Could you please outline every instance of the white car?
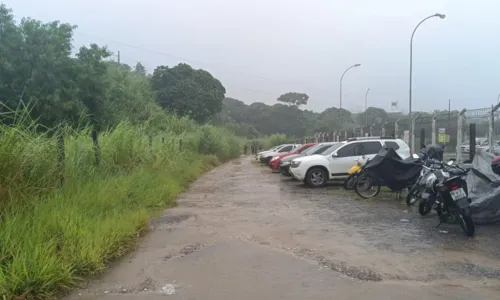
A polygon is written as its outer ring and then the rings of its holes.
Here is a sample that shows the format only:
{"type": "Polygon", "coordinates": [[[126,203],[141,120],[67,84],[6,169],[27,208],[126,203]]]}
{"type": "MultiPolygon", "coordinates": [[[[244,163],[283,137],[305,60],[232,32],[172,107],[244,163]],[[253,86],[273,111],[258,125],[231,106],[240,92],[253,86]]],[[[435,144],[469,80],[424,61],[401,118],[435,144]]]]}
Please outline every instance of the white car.
{"type": "Polygon", "coordinates": [[[263,163],[268,164],[271,159],[275,156],[293,151],[297,148],[301,146],[300,144],[284,144],[286,145],[282,145],[275,149],[271,151],[267,151],[262,153],[258,155],[258,160],[263,163]]]}
{"type": "MultiPolygon", "coordinates": [[[[470,151],[470,142],[468,141],[464,141],[460,146],[462,154],[463,153],[469,153],[470,151]]],[[[486,141],[487,143],[487,138],[476,138],[476,148],[480,147],[486,141]]]]}
{"type": "Polygon", "coordinates": [[[268,150],[262,151],[256,154],[256,157],[255,155],[256,160],[258,160],[261,158],[259,157],[265,154],[265,153],[272,152],[276,151],[285,146],[286,145],[278,145],[280,146],[276,146],[268,150]]]}
{"type": "Polygon", "coordinates": [[[292,160],[289,171],[292,176],[296,179],[305,182],[308,186],[315,187],[320,187],[325,185],[328,180],[344,178],[348,176],[347,171],[364,155],[368,158],[372,158],[380,151],[383,146],[394,149],[403,159],[407,158],[411,156],[410,148],[402,139],[373,138],[353,138],[335,145],[321,154],[302,157],[292,160]]]}

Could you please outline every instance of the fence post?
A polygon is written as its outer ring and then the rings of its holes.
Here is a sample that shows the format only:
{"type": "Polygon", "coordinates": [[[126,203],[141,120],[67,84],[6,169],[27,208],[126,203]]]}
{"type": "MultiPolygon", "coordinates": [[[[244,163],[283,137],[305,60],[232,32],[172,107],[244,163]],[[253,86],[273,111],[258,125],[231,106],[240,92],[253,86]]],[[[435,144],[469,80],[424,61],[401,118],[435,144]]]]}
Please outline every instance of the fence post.
{"type": "Polygon", "coordinates": [[[397,138],[399,137],[398,133],[399,127],[399,123],[400,119],[399,119],[395,121],[395,128],[394,137],[397,138]]]}
{"type": "Polygon", "coordinates": [[[469,148],[470,146],[469,154],[469,158],[470,162],[472,162],[474,158],[476,151],[476,124],[474,123],[470,123],[469,126],[469,148]]]}
{"type": "Polygon", "coordinates": [[[57,146],[58,160],[58,164],[60,180],[60,186],[63,186],[65,178],[65,155],[64,138],[62,134],[60,134],[57,139],[57,146]]]}
{"type": "Polygon", "coordinates": [[[375,125],[375,123],[371,125],[369,129],[369,136],[372,137],[373,135],[373,128],[375,125]]]}
{"type": "Polygon", "coordinates": [[[97,130],[93,128],[92,133],[92,137],[95,153],[96,162],[96,166],[100,166],[101,160],[100,147],[99,147],[97,130]]]}
{"type": "Polygon", "coordinates": [[[319,143],[318,134],[318,132],[316,132],[314,136],[315,138],[315,143],[319,143]]]}
{"type": "MultiPolygon", "coordinates": [[[[420,137],[420,143],[421,147],[423,144],[425,147],[425,128],[421,128],[420,137]]],[[[420,151],[420,148],[419,149],[420,151]]]]}
{"type": "MultiPolygon", "coordinates": [[[[431,138],[431,142],[434,146],[436,143],[436,121],[437,115],[436,115],[432,117],[432,128],[431,126],[432,133],[431,138]]],[[[448,130],[450,130],[449,128],[448,130]]]]}
{"type": "MultiPolygon", "coordinates": [[[[500,107],[500,103],[499,103],[494,106],[493,105],[491,116],[491,124],[490,128],[491,136],[493,136],[493,135],[495,131],[495,118],[494,116],[496,112],[497,112],[500,107]]],[[[493,153],[494,149],[493,144],[494,143],[490,142],[490,153],[493,153]]],[[[494,138],[490,138],[492,139],[494,138]]]]}
{"type": "Polygon", "coordinates": [[[494,108],[495,108],[492,104],[491,115],[489,119],[488,130],[488,138],[489,152],[492,153],[493,153],[493,140],[492,135],[493,137],[494,112],[494,108]]]}
{"type": "Polygon", "coordinates": [[[462,153],[461,149],[462,141],[462,137],[463,131],[462,133],[463,119],[464,115],[465,117],[466,109],[463,109],[459,114],[457,120],[457,143],[456,150],[457,156],[456,158],[457,162],[460,162],[462,158],[462,153]]]}
{"type": "Polygon", "coordinates": [[[384,122],[382,125],[381,129],[381,133],[382,137],[386,137],[386,131],[385,127],[387,123],[388,122],[384,122]]]}
{"type": "Polygon", "coordinates": [[[414,134],[415,123],[416,121],[420,116],[418,113],[417,116],[411,120],[410,129],[410,135],[411,151],[413,153],[415,153],[415,132],[414,134]]]}

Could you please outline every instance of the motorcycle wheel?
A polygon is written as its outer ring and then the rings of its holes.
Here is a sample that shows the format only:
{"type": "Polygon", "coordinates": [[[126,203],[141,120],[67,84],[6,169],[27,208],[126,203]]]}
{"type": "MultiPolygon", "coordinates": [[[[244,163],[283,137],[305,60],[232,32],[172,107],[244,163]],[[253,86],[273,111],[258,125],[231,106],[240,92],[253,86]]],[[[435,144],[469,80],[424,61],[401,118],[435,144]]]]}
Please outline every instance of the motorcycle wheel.
{"type": "Polygon", "coordinates": [[[475,227],[472,218],[471,214],[469,209],[464,209],[459,215],[459,222],[461,227],[467,236],[470,237],[474,236],[475,231],[475,227]]]}
{"type": "Polygon", "coordinates": [[[358,174],[356,172],[355,174],[351,174],[347,179],[346,178],[343,184],[344,188],[344,189],[349,190],[353,190],[355,187],[356,182],[358,178],[358,174]]]}
{"type": "Polygon", "coordinates": [[[406,203],[408,207],[413,206],[418,199],[418,195],[419,191],[417,187],[418,186],[413,186],[409,191],[406,198],[406,203]]]}
{"type": "Polygon", "coordinates": [[[379,194],[381,186],[376,181],[369,177],[364,175],[361,175],[358,179],[355,184],[355,190],[357,194],[361,197],[365,199],[369,199],[370,198],[375,197],[379,194]]]}
{"type": "Polygon", "coordinates": [[[430,205],[428,205],[426,201],[421,200],[419,204],[419,213],[423,216],[429,214],[432,208],[430,205]]]}

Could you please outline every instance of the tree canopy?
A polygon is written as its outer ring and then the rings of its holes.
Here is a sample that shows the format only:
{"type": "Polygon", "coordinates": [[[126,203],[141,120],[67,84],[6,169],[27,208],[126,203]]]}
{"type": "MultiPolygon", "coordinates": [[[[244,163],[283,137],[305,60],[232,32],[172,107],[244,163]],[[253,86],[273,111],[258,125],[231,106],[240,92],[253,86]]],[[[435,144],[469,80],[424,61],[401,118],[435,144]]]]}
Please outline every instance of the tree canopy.
{"type": "Polygon", "coordinates": [[[233,98],[226,98],[226,90],[222,83],[205,70],[195,69],[184,62],[175,66],[159,65],[149,74],[144,65],[139,62],[132,66],[111,60],[113,54],[104,46],[90,44],[75,50],[72,42],[75,26],[57,21],[46,23],[27,18],[16,22],[11,11],[4,5],[0,5],[0,115],[0,120],[4,125],[12,123],[12,111],[25,108],[42,129],[64,123],[76,127],[83,122],[92,124],[99,128],[111,128],[125,118],[133,122],[142,122],[153,117],[166,118],[169,113],[188,117],[200,123],[210,122],[215,125],[224,126],[240,136],[251,138],[266,134],[281,133],[297,137],[312,135],[316,132],[332,131],[357,126],[379,124],[401,118],[400,114],[388,113],[381,108],[369,107],[366,112],[354,115],[347,110],[330,107],[319,113],[299,108],[308,104],[309,97],[306,93],[290,92],[280,95],[273,106],[258,101],[248,104],[233,98]]]}
{"type": "Polygon", "coordinates": [[[152,78],[152,88],[156,93],[158,103],[164,108],[182,116],[187,116],[201,123],[207,121],[214,115],[220,112],[222,108],[222,101],[225,96],[225,89],[219,80],[215,79],[210,73],[204,70],[196,70],[186,64],[182,63],[172,68],[165,66],[160,66],[155,69],[152,78]]]}
{"type": "Polygon", "coordinates": [[[307,105],[309,97],[307,94],[303,93],[289,92],[290,93],[283,94],[278,97],[277,101],[281,102],[290,106],[296,106],[298,107],[302,105],[307,105]]]}

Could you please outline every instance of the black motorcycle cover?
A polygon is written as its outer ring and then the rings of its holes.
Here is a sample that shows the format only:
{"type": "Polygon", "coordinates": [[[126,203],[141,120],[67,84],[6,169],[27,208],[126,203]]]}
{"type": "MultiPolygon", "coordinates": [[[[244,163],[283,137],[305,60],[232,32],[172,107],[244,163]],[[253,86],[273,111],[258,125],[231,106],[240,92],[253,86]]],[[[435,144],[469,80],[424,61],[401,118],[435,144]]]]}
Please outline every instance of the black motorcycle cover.
{"type": "Polygon", "coordinates": [[[422,167],[418,159],[410,158],[404,160],[398,155],[396,151],[391,148],[382,148],[377,155],[366,164],[364,170],[367,175],[380,179],[384,185],[395,191],[400,190],[416,182],[420,174],[422,167]]]}
{"type": "Polygon", "coordinates": [[[419,151],[423,157],[423,159],[433,159],[441,161],[443,161],[444,151],[444,150],[441,146],[437,145],[429,145],[419,151]]]}

